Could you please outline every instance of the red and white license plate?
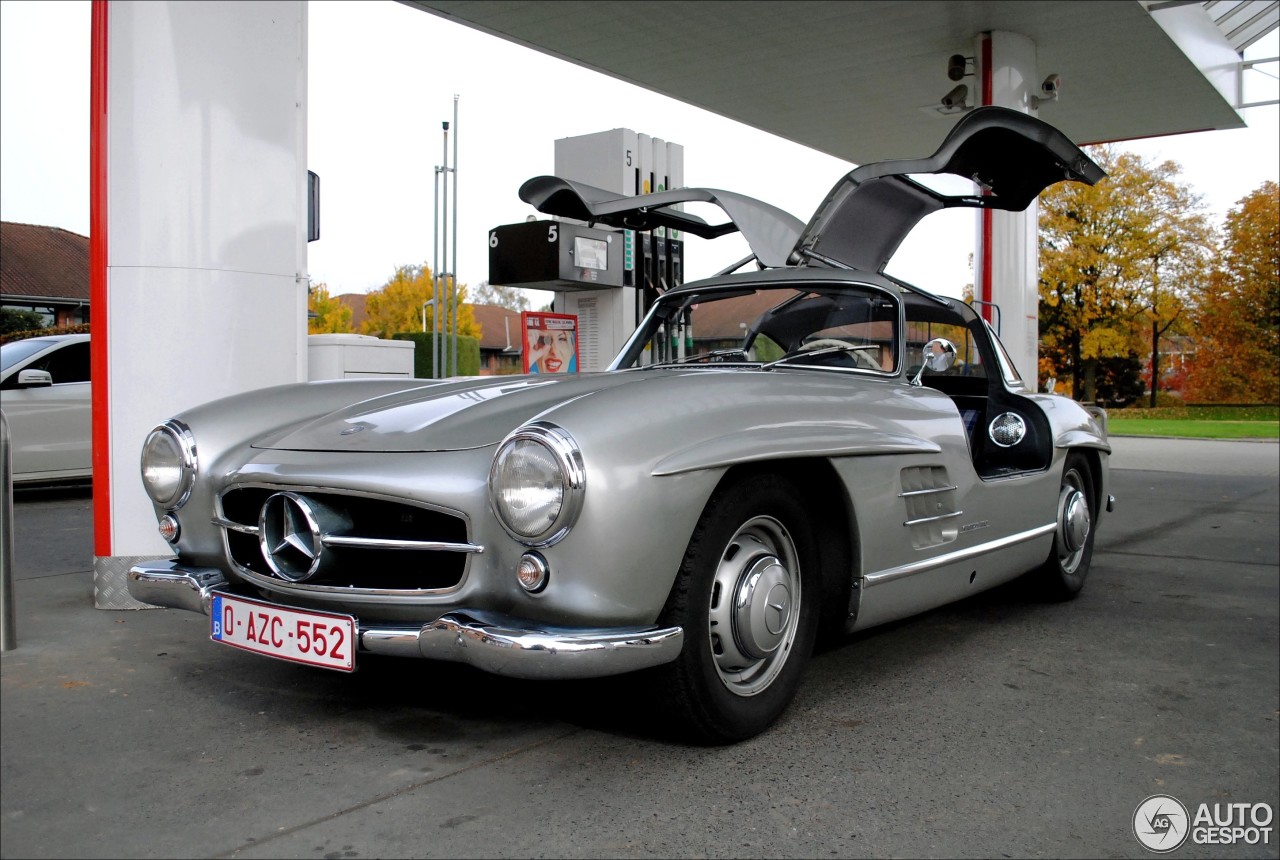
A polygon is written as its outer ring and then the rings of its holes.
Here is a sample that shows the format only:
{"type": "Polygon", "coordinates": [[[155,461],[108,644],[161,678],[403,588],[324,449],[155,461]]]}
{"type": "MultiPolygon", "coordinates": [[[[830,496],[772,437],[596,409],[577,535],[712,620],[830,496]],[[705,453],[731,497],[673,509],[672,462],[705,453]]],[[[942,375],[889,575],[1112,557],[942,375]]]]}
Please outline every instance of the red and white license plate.
{"type": "Polygon", "coordinates": [[[353,616],[297,609],[215,592],[212,596],[211,615],[211,639],[231,646],[285,660],[349,672],[355,670],[356,624],[353,616]]]}

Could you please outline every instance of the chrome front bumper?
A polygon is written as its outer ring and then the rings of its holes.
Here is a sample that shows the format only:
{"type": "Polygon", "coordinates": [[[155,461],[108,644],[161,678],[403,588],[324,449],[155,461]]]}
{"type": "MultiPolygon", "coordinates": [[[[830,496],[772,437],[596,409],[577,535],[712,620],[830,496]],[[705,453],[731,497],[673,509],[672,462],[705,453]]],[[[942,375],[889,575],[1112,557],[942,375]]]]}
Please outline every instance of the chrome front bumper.
{"type": "MultiPolygon", "coordinates": [[[[621,628],[591,629],[554,627],[481,612],[453,611],[418,626],[366,626],[357,619],[359,650],[364,653],[417,657],[465,663],[494,674],[531,679],[566,679],[600,677],[630,672],[670,662],[678,656],[683,642],[683,628],[621,628]]],[[[230,590],[228,581],[219,569],[180,566],[175,560],[135,564],[128,573],[129,594],[142,603],[209,614],[214,590],[230,590]]]]}

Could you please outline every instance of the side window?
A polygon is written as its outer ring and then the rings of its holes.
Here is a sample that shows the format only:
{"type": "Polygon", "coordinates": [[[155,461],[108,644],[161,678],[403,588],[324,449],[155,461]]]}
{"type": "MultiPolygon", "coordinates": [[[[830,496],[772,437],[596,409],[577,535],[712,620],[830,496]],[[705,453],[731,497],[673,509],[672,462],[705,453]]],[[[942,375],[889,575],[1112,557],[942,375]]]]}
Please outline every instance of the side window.
{"type": "Polygon", "coordinates": [[[760,335],[753,342],[749,357],[753,360],[763,362],[773,361],[782,357],[786,351],[767,335],[760,335]]]}
{"type": "MultiPolygon", "coordinates": [[[[950,341],[956,346],[958,355],[955,365],[944,374],[950,376],[959,376],[985,379],[988,374],[971,330],[967,325],[933,322],[916,322],[908,321],[908,345],[909,365],[917,369],[921,362],[921,352],[925,343],[934,338],[944,338],[950,341]]],[[[926,376],[932,376],[932,372],[926,371],[926,376]]]]}
{"type": "Polygon", "coordinates": [[[54,384],[85,382],[90,381],[90,353],[88,341],[73,343],[58,350],[30,367],[45,370],[52,376],[54,384]]]}

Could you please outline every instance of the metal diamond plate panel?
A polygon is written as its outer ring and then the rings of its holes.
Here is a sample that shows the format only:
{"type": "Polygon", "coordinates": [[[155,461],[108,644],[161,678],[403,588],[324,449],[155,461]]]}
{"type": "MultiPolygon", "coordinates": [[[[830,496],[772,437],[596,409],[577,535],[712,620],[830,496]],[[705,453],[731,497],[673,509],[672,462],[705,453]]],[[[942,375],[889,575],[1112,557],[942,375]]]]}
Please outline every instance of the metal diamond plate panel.
{"type": "Polygon", "coordinates": [[[127,587],[127,576],[130,566],[140,562],[158,560],[156,556],[94,557],[94,605],[96,609],[119,610],[126,610],[160,608],[135,600],[129,593],[127,587]]]}

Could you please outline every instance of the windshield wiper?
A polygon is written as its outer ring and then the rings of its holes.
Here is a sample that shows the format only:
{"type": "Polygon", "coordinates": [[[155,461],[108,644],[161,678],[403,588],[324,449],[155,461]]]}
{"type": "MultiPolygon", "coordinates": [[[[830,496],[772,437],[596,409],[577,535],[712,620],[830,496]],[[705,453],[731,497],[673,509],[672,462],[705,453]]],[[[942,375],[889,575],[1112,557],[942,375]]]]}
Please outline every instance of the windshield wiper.
{"type": "Polygon", "coordinates": [[[792,363],[794,359],[802,357],[808,358],[832,354],[842,354],[855,353],[874,348],[866,345],[850,345],[835,345],[822,347],[814,349],[797,348],[785,353],[782,357],[762,365],[762,369],[770,369],[779,365],[792,363]]]}
{"type": "Polygon", "coordinates": [[[754,364],[758,363],[751,360],[742,349],[726,348],[688,356],[670,363],[675,364],[704,363],[749,363],[754,364]],[[737,360],[733,362],[726,362],[725,359],[730,356],[734,356],[737,360]]]}

